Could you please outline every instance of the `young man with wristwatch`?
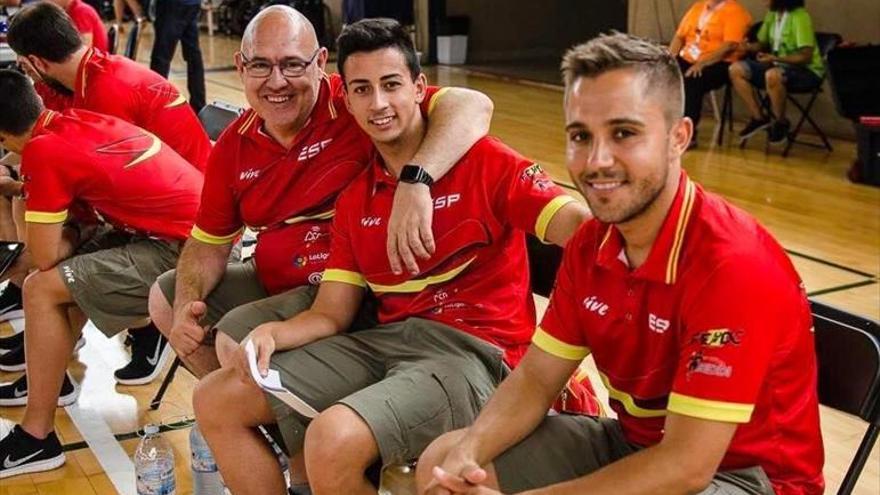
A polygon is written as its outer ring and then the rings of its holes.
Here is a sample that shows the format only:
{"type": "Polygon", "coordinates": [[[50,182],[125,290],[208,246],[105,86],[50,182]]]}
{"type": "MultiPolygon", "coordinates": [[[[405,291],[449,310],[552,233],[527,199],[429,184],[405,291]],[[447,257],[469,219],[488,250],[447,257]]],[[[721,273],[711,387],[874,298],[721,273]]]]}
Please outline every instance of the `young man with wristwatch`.
{"type": "Polygon", "coordinates": [[[260,325],[250,331],[217,333],[217,349],[223,368],[204,378],[194,396],[195,413],[229,487],[236,493],[282,494],[284,489],[278,464],[252,428],[277,421],[290,454],[303,457],[313,493],[376,494],[364,471],[379,459],[386,465],[414,460],[432,439],[453,428],[468,425],[503,376],[520,361],[535,328],[535,310],[530,289],[525,232],[562,246],[588,215],[587,209],[553,182],[541,167],[493,138],[483,137],[437,181],[409,162],[424,141],[427,121],[418,109],[429,92],[407,31],[394,20],[366,19],[345,27],[338,41],[338,65],[344,81],[348,109],[376,147],[367,169],[339,196],[331,229],[331,249],[318,294],[310,308],[290,318],[260,325]],[[433,198],[433,231],[437,245],[432,257],[421,264],[418,273],[394,273],[385,254],[386,231],[396,190],[403,179],[427,184],[433,198]],[[321,412],[311,423],[281,403],[271,403],[250,377],[243,351],[245,342],[255,345],[259,367],[278,369],[284,386],[321,412]],[[376,297],[380,325],[347,333],[368,293],[376,297]]]}

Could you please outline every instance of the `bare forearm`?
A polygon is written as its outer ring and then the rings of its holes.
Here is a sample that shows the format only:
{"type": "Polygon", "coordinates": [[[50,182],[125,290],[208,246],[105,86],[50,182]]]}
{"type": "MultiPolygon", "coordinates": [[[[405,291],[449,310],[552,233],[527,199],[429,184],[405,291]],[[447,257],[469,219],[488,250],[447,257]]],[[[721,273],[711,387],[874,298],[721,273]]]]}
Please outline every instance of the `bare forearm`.
{"type": "Polygon", "coordinates": [[[545,390],[538,381],[530,379],[527,374],[515,371],[499,386],[471,428],[461,444],[465,451],[470,451],[479,464],[484,465],[530,434],[545,417],[550,406],[558,392],[545,390]],[[518,411],[512,415],[510,411],[518,411]]]}
{"type": "Polygon", "coordinates": [[[802,51],[796,53],[790,54],[786,56],[778,56],[774,58],[778,62],[794,65],[805,65],[810,62],[812,56],[812,52],[802,51]]]}
{"type": "Polygon", "coordinates": [[[699,493],[711,479],[693,475],[689,470],[687,460],[668,451],[660,444],[627,456],[589,475],[562,483],[526,492],[520,495],[571,495],[587,493],[594,495],[602,495],[607,494],[624,495],[682,494],[699,493]]]}
{"type": "Polygon", "coordinates": [[[436,180],[445,174],[477,141],[488,133],[494,105],[487,96],[479,92],[457,88],[450,88],[440,99],[431,113],[426,135],[412,162],[421,166],[436,180]]]}
{"type": "Polygon", "coordinates": [[[216,287],[225,272],[228,258],[232,245],[210,245],[191,238],[186,242],[178,261],[176,275],[174,306],[175,310],[193,301],[201,301],[216,287]]]}
{"type": "Polygon", "coordinates": [[[726,57],[736,48],[736,44],[728,42],[723,44],[719,49],[709,53],[702,59],[699,61],[705,66],[712,65],[722,60],[726,57]]]}
{"type": "Polygon", "coordinates": [[[277,351],[300,347],[316,341],[346,331],[339,321],[331,316],[315,310],[308,310],[291,318],[285,328],[272,331],[277,351]]]}
{"type": "Polygon", "coordinates": [[[679,53],[683,45],[683,40],[680,36],[675,36],[670,43],[668,49],[670,53],[674,56],[678,56],[679,53]]]}

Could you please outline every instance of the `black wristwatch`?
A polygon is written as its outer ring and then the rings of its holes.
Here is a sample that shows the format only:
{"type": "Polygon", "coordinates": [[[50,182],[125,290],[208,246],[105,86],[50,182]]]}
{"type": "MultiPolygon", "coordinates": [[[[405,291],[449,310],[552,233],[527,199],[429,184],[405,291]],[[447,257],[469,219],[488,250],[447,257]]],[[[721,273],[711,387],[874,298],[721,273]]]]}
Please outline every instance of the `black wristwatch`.
{"type": "Polygon", "coordinates": [[[407,164],[402,169],[399,178],[400,182],[415,184],[419,183],[431,186],[435,180],[420,166],[412,164],[407,164]]]}

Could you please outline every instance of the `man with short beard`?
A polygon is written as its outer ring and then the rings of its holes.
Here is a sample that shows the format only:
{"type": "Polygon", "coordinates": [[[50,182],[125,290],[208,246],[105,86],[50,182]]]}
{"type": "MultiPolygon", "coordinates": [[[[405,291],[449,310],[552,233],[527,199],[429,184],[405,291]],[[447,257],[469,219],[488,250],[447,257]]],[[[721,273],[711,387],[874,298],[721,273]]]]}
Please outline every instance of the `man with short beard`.
{"type": "Polygon", "coordinates": [[[818,495],[823,492],[823,447],[820,433],[816,378],[817,370],[810,308],[798,276],[782,247],[752,217],[692,182],[681,168],[681,158],[691,138],[692,124],[683,114],[682,74],[673,56],[663,47],[626,34],[604,35],[569,50],[563,61],[568,170],[596,218],[582,226],[566,247],[550,305],[524,359],[499,388],[471,427],[438,438],[420,459],[417,474],[419,493],[485,495],[503,493],[556,494],[649,494],[664,493],[818,495]],[[546,407],[581,360],[592,353],[618,419],[546,415],[546,407]]]}

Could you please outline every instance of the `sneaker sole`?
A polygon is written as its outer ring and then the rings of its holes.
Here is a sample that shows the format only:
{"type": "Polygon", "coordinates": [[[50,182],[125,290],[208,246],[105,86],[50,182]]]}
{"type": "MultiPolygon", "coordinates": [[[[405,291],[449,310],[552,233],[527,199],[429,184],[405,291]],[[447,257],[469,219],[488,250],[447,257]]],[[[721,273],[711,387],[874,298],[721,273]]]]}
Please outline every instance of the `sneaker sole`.
{"type": "Polygon", "coordinates": [[[166,344],[165,348],[160,356],[157,365],[152,373],[144,377],[133,379],[120,379],[114,375],[114,378],[119,385],[144,385],[150,383],[163,371],[169,357],[173,354],[173,350],[170,344],[166,344]]]}
{"type": "Polygon", "coordinates": [[[0,323],[12,320],[24,318],[24,313],[23,309],[19,310],[9,311],[8,312],[0,314],[0,323]]]}
{"type": "Polygon", "coordinates": [[[770,126],[770,122],[755,129],[749,133],[745,135],[740,136],[740,140],[743,141],[747,140],[759,132],[763,130],[764,130],[770,126]]]}
{"type": "Polygon", "coordinates": [[[5,372],[14,372],[23,371],[27,368],[25,363],[20,363],[22,364],[10,365],[4,365],[0,364],[0,370],[4,371],[5,372]]]}
{"type": "MultiPolygon", "coordinates": [[[[57,407],[66,407],[76,402],[80,391],[78,386],[74,384],[74,391],[67,395],[58,397],[57,407]]],[[[0,407],[19,407],[27,405],[28,397],[29,396],[25,395],[21,397],[8,399],[0,399],[0,407]]]]}
{"type": "Polygon", "coordinates": [[[66,462],[65,454],[62,453],[57,456],[52,458],[30,463],[24,464],[15,468],[0,471],[0,479],[30,473],[34,473],[52,470],[59,468],[66,462]]]}

